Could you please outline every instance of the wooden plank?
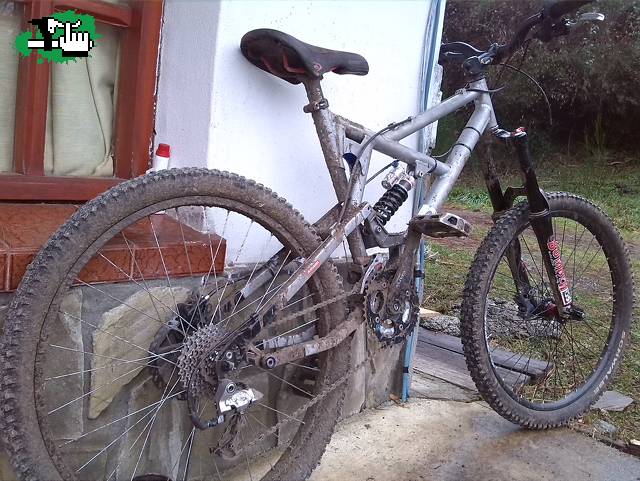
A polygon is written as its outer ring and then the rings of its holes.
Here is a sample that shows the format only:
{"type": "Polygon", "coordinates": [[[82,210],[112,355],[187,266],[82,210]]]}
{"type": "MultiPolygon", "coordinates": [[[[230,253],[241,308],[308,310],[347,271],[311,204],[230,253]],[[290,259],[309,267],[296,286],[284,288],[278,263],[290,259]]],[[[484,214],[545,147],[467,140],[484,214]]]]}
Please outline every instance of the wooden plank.
{"type": "MultiPolygon", "coordinates": [[[[437,378],[466,389],[475,391],[476,387],[466,369],[462,370],[458,364],[450,358],[448,359],[446,355],[439,358],[428,352],[429,350],[424,350],[417,347],[415,353],[414,366],[414,370],[437,378]]],[[[451,353],[450,356],[455,356],[451,353]]]]}
{"type": "Polygon", "coordinates": [[[461,338],[442,333],[434,332],[420,327],[418,341],[434,345],[454,352],[461,353],[464,351],[462,349],[461,338]]]}
{"type": "Polygon", "coordinates": [[[101,177],[44,176],[0,174],[0,201],[47,201],[82,202],[92,199],[99,194],[123,181],[125,179],[101,177]]]}
{"type": "MultiPolygon", "coordinates": [[[[446,381],[464,388],[475,390],[475,385],[469,374],[464,358],[462,355],[437,346],[425,343],[418,343],[416,350],[416,357],[414,367],[418,371],[446,381]]],[[[501,367],[496,367],[497,372],[506,384],[514,388],[530,382],[531,377],[523,373],[509,370],[501,367]]]]}
{"type": "MultiPolygon", "coordinates": [[[[544,379],[553,368],[554,364],[504,350],[496,349],[492,351],[492,358],[495,364],[510,370],[524,373],[536,379],[544,379]]],[[[442,333],[438,333],[422,328],[419,331],[418,342],[429,344],[457,353],[462,354],[463,350],[460,338],[442,333]]]]}
{"type": "MultiPolygon", "coordinates": [[[[77,278],[89,283],[110,282],[127,282],[133,279],[164,279],[168,274],[181,277],[223,272],[226,252],[226,241],[215,234],[202,233],[166,214],[156,214],[140,220],[123,231],[123,235],[116,236],[101,248],[101,256],[95,254],[83,268],[77,278]],[[164,257],[160,258],[159,244],[164,257]],[[137,261],[132,264],[132,256],[137,261]]],[[[77,206],[66,204],[1,203],[0,208],[0,270],[0,292],[13,291],[17,288],[28,266],[42,246],[76,210],[77,206]]]]}
{"type": "Polygon", "coordinates": [[[436,311],[435,311],[421,307],[419,310],[419,316],[421,319],[434,317],[442,315],[442,314],[436,311]]]}

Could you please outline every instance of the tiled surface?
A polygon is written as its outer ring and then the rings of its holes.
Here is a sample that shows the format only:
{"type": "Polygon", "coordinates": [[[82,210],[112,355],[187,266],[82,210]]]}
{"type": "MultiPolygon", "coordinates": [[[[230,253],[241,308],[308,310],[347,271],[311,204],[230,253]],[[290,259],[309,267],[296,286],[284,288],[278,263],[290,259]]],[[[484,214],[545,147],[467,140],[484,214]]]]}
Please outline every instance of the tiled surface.
{"type": "MultiPolygon", "coordinates": [[[[125,281],[131,278],[146,280],[170,276],[181,276],[205,274],[210,271],[212,263],[212,252],[217,253],[213,268],[216,273],[223,270],[226,247],[224,241],[218,249],[219,237],[206,235],[179,223],[174,219],[164,214],[157,214],[138,222],[110,241],[89,262],[80,273],[79,279],[88,283],[125,281]]],[[[45,242],[76,210],[76,206],[49,204],[0,204],[0,292],[12,291],[17,288],[28,265],[45,242]]]]}

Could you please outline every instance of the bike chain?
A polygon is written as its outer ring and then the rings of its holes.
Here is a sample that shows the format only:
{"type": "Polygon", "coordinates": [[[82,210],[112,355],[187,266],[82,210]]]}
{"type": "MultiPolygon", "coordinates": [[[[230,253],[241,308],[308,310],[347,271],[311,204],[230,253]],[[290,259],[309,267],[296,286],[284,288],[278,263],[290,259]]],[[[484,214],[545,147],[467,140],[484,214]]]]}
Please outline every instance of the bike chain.
{"type": "Polygon", "coordinates": [[[346,291],[332,298],[326,300],[319,303],[300,310],[288,316],[275,320],[274,323],[283,323],[297,318],[320,309],[329,305],[347,298],[356,293],[352,290],[353,291],[346,291]]]}
{"type": "MultiPolygon", "coordinates": [[[[368,362],[372,359],[373,351],[359,363],[348,370],[345,374],[325,388],[321,392],[308,402],[302,405],[291,414],[287,414],[287,417],[273,426],[247,445],[239,449],[235,454],[239,455],[261,442],[267,437],[273,434],[283,426],[294,421],[300,422],[299,417],[303,415],[307,410],[325,398],[349,379],[353,374],[364,366],[368,362]]],[[[345,298],[352,294],[350,291],[346,296],[344,295],[337,296],[321,304],[324,306],[345,298]]],[[[347,317],[359,316],[363,320],[363,312],[356,309],[347,317]]],[[[219,448],[211,450],[214,454],[219,448]]]]}

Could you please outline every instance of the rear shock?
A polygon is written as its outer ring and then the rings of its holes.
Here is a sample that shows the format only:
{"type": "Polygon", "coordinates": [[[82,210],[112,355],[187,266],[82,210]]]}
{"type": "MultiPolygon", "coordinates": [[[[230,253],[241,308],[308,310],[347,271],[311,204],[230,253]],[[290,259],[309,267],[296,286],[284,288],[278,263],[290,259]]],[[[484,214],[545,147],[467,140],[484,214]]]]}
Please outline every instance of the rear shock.
{"type": "Polygon", "coordinates": [[[415,185],[415,179],[409,174],[403,171],[399,174],[395,171],[391,171],[383,183],[383,186],[391,185],[389,177],[394,176],[393,182],[395,182],[380,198],[373,208],[376,213],[380,223],[383,227],[399,209],[408,198],[409,192],[415,185]]]}

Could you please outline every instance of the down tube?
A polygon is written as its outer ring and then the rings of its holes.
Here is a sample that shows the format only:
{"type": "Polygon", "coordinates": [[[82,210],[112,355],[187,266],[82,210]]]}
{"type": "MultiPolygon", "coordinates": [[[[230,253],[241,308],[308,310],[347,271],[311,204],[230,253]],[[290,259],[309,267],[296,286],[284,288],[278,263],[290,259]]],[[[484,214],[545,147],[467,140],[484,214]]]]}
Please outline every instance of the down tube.
{"type": "Polygon", "coordinates": [[[448,157],[446,163],[450,168],[449,172],[436,178],[428,192],[426,197],[424,206],[419,211],[420,215],[437,214],[447,198],[472,152],[485,129],[491,117],[492,111],[491,106],[483,103],[478,103],[475,110],[461,134],[448,157]]]}

